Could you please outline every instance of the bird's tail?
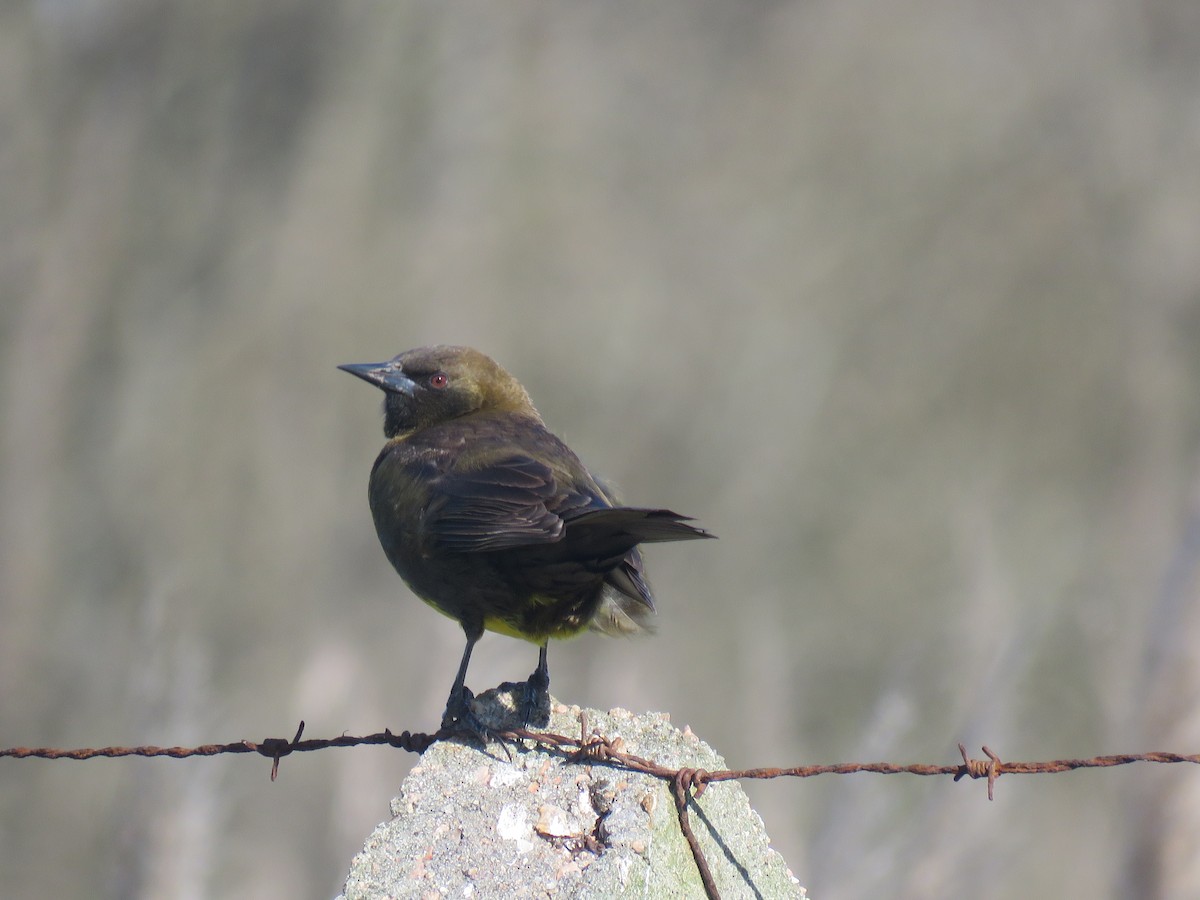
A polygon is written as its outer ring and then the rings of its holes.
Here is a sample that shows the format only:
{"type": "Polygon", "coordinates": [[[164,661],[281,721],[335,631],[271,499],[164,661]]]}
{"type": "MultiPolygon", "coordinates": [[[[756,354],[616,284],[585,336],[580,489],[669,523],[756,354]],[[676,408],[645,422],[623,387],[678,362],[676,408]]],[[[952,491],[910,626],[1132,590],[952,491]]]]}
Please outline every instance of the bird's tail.
{"type": "Polygon", "coordinates": [[[642,554],[637,551],[637,544],[667,541],[683,541],[716,537],[690,523],[690,518],[665,509],[641,509],[634,506],[609,506],[601,509],[590,509],[569,519],[570,538],[587,542],[594,549],[602,541],[611,543],[617,554],[628,548],[620,562],[605,575],[605,591],[590,624],[593,630],[609,635],[634,635],[653,630],[654,601],[642,562],[642,554]]]}
{"type": "Polygon", "coordinates": [[[663,542],[716,537],[702,528],[689,524],[691,518],[669,510],[626,507],[589,509],[570,519],[571,528],[586,527],[602,527],[609,531],[625,533],[641,542],[663,542]]]}
{"type": "MultiPolygon", "coordinates": [[[[601,604],[591,622],[591,629],[613,636],[625,636],[653,631],[654,599],[645,574],[640,552],[635,545],[605,577],[606,587],[601,604]]],[[[689,518],[668,510],[619,507],[590,510],[570,522],[573,528],[580,525],[598,527],[614,533],[623,533],[641,542],[661,542],[715,537],[701,528],[688,524],[689,518]]]]}

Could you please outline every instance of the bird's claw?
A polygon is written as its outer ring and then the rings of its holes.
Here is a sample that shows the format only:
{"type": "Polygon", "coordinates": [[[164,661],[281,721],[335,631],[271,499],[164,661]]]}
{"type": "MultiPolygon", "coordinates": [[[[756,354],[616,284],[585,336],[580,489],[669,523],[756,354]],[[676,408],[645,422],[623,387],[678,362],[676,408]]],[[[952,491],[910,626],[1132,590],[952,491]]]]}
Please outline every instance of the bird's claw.
{"type": "Polygon", "coordinates": [[[520,703],[518,709],[525,727],[532,725],[543,727],[548,725],[550,713],[549,686],[549,678],[543,673],[535,671],[525,683],[521,693],[520,703]]]}
{"type": "Polygon", "coordinates": [[[474,694],[464,686],[459,690],[452,693],[448,699],[446,707],[442,717],[441,726],[442,731],[456,731],[463,730],[475,733],[482,734],[485,730],[476,717],[473,706],[474,694]]]}

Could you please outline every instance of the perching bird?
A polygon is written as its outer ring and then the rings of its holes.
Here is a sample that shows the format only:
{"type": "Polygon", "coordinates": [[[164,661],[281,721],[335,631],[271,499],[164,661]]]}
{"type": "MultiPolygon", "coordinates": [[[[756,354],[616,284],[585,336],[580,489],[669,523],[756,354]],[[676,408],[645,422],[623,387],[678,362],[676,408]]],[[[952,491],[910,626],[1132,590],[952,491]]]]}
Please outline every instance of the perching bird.
{"type": "Polygon", "coordinates": [[[645,630],[654,606],[637,544],[713,537],[685,517],[665,509],[622,507],[561,440],[548,431],[521,383],[486,355],[468,347],[438,346],[409,350],[384,363],[339,366],[384,390],[384,431],[388,440],[371,470],[369,500],[379,539],[390,562],[417,596],[462,625],[467,642],[443,717],[443,728],[473,722],[465,676],[473,648],[486,629],[539,644],[539,663],[526,683],[521,705],[526,724],[548,695],[547,641],[568,637],[589,628],[609,634],[630,634],[645,630]]]}

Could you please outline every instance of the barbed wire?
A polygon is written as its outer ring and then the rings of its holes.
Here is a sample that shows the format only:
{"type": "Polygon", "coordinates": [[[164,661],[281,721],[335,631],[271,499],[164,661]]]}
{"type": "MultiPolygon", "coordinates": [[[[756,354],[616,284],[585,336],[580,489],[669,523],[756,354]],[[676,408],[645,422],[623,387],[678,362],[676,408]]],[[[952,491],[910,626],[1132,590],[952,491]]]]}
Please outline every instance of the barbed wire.
{"type": "MultiPolygon", "coordinates": [[[[1150,752],[1040,761],[1005,762],[985,744],[981,749],[985,759],[970,758],[963,744],[957,744],[962,761],[950,764],[900,764],[888,762],[857,762],[776,768],[709,770],[693,768],[674,768],[625,752],[623,740],[589,732],[586,714],[582,715],[579,737],[519,728],[488,732],[488,737],[507,743],[531,744],[544,751],[555,752],[570,760],[603,764],[638,772],[669,782],[674,797],[680,829],[688,843],[709,899],[719,900],[719,894],[703,852],[691,828],[688,807],[691,800],[700,797],[711,783],[746,779],[805,778],[828,774],[841,775],[868,773],[887,775],[950,776],[956,782],[964,778],[986,779],[988,799],[993,800],[996,780],[1002,775],[1052,774],[1081,769],[1118,767],[1138,762],[1200,764],[1200,754],[1150,752]]],[[[0,749],[0,757],[81,760],[128,757],[179,759],[234,754],[256,753],[272,761],[270,780],[277,779],[281,759],[293,753],[369,745],[385,745],[420,754],[439,741],[461,736],[463,732],[450,727],[431,733],[386,730],[368,735],[302,739],[305,725],[301,720],[294,736],[188,747],[147,745],[68,749],[15,747],[0,749]]]]}
{"type": "Polygon", "coordinates": [[[350,747],[366,745],[387,745],[411,752],[422,753],[436,741],[451,737],[452,733],[413,733],[406,731],[396,734],[389,729],[365,736],[353,736],[343,735],[335,738],[302,740],[305,723],[302,719],[293,738],[267,738],[257,742],[245,740],[222,744],[209,744],[192,747],[173,746],[163,747],[152,745],[68,749],[15,747],[0,749],[0,757],[81,760],[128,757],[164,757],[178,759],[229,754],[256,753],[272,760],[271,781],[276,780],[280,759],[295,752],[306,752],[339,747],[350,747]]]}

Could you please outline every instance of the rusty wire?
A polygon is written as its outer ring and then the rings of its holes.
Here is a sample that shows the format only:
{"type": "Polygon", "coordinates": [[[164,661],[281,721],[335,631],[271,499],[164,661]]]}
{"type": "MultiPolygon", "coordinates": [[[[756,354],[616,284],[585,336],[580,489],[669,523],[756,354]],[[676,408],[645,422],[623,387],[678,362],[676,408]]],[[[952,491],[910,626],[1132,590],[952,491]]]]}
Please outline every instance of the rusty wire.
{"type": "Polygon", "coordinates": [[[306,724],[302,720],[293,739],[267,738],[257,742],[246,740],[223,744],[209,744],[192,747],[173,746],[165,747],[151,745],[69,749],[16,747],[0,749],[0,757],[83,760],[100,758],[141,757],[163,757],[177,759],[227,754],[256,753],[272,760],[271,781],[276,780],[280,758],[295,752],[305,752],[337,747],[384,744],[411,752],[421,753],[440,738],[438,734],[412,733],[405,731],[396,735],[388,729],[367,736],[353,736],[343,735],[335,738],[300,740],[306,724]]]}
{"type": "MultiPolygon", "coordinates": [[[[845,763],[775,768],[709,771],[691,768],[671,768],[626,752],[622,741],[588,733],[586,717],[578,737],[519,729],[492,732],[491,738],[519,744],[530,742],[540,749],[559,753],[571,761],[608,765],[642,773],[666,781],[671,787],[681,831],[690,847],[709,900],[719,898],[715,882],[691,825],[688,810],[689,801],[699,798],[710,783],[744,779],[805,778],[819,775],[869,773],[889,775],[950,776],[956,782],[963,778],[987,779],[989,801],[994,798],[995,781],[1002,775],[1056,773],[1088,768],[1106,768],[1139,762],[1200,764],[1200,754],[1153,752],[1027,762],[1005,762],[986,745],[982,747],[985,759],[970,758],[961,742],[958,747],[962,762],[949,764],[845,763]]],[[[192,747],[122,746],[71,749],[14,747],[0,749],[0,757],[80,760],[127,757],[163,757],[177,759],[253,752],[272,760],[271,781],[277,777],[280,760],[291,753],[367,745],[386,745],[420,754],[435,742],[456,736],[453,730],[444,729],[434,733],[393,733],[390,729],[364,736],[343,735],[326,739],[302,739],[305,724],[302,720],[293,738],[271,738],[192,747]]]]}

